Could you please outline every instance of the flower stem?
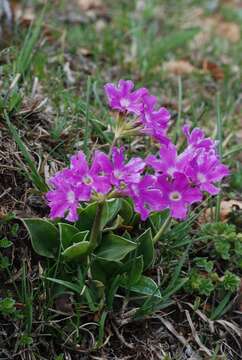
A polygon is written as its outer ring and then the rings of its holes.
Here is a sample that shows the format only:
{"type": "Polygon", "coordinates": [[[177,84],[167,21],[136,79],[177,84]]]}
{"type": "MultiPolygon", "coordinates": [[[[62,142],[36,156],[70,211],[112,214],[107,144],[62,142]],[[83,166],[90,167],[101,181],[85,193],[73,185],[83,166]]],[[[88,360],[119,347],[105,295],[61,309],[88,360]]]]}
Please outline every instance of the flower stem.
{"type": "MultiPolygon", "coordinates": [[[[219,142],[218,143],[218,151],[220,159],[221,161],[222,159],[222,121],[220,103],[220,93],[218,92],[216,100],[217,114],[217,136],[216,136],[219,142]]],[[[215,215],[215,220],[216,222],[220,221],[221,203],[222,197],[220,192],[217,196],[216,200],[215,215]]],[[[220,186],[220,181],[219,184],[220,186]]]]}
{"type": "Polygon", "coordinates": [[[164,232],[166,230],[170,223],[172,218],[171,217],[170,215],[169,215],[164,222],[159,230],[153,238],[153,244],[155,244],[159,239],[160,241],[160,239],[164,232]]]}
{"type": "Polygon", "coordinates": [[[97,246],[98,244],[98,239],[101,229],[101,223],[102,215],[104,207],[104,202],[99,202],[98,205],[95,217],[92,228],[89,241],[90,243],[89,252],[93,251],[97,246]]]}
{"type": "Polygon", "coordinates": [[[113,149],[116,144],[116,143],[119,138],[119,137],[115,135],[117,134],[114,134],[113,141],[112,141],[109,151],[109,155],[108,153],[109,157],[113,154],[112,153],[113,149]]]}

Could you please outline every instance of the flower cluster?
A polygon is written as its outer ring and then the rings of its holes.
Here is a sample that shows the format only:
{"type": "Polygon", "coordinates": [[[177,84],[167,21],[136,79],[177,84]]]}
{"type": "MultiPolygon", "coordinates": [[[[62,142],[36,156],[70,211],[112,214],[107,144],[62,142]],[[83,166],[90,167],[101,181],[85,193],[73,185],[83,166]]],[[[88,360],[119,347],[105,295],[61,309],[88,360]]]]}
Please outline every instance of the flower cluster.
{"type": "Polygon", "coordinates": [[[188,209],[191,204],[202,201],[203,191],[215,196],[220,190],[214,185],[229,173],[228,168],[222,164],[216,151],[217,142],[210,138],[206,138],[204,132],[197,127],[191,131],[188,125],[183,126],[183,132],[187,140],[187,146],[183,152],[179,153],[177,148],[167,136],[168,125],[170,117],[169,113],[165,108],[155,109],[157,99],[144,88],[132,92],[134,86],[131,81],[120,80],[117,86],[108,83],[105,87],[110,107],[126,116],[133,113],[142,125],[142,131],[158,140],[160,147],[158,155],[150,155],[143,159],[139,157],[133,157],[127,162],[125,158],[124,147],[113,147],[111,157],[100,151],[95,151],[90,167],[82,150],[70,158],[70,167],[60,171],[50,179],[51,190],[47,193],[46,197],[51,210],[49,215],[52,219],[63,217],[72,222],[78,220],[78,208],[81,202],[86,202],[99,198],[111,198],[120,196],[129,197],[133,200],[135,210],[140,214],[142,220],[146,220],[150,213],[169,209],[172,217],[179,219],[186,218],[188,209]]]}
{"type": "Polygon", "coordinates": [[[160,142],[168,143],[169,141],[166,135],[168,129],[170,117],[169,111],[164,106],[156,110],[157,98],[149,93],[148,89],[142,88],[132,92],[134,85],[132,81],[119,80],[117,87],[111,83],[106,84],[104,88],[108,99],[109,105],[112,109],[124,114],[131,114],[135,116],[134,126],[140,125],[143,133],[144,133],[153,137],[160,142]]]}

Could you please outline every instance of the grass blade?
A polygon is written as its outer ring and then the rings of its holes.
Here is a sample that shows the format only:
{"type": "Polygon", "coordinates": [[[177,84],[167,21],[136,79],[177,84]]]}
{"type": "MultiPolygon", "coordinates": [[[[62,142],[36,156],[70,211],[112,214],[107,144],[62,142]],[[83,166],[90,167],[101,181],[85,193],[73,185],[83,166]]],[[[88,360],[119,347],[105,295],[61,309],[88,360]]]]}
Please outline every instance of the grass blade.
{"type": "Polygon", "coordinates": [[[14,73],[16,74],[20,73],[23,76],[26,72],[30,66],[34,53],[34,48],[39,38],[46,8],[46,5],[38,18],[37,19],[34,25],[30,26],[24,41],[23,46],[16,61],[14,65],[14,73]]]}
{"type": "Polygon", "coordinates": [[[33,159],[28,150],[26,146],[20,137],[15,126],[12,124],[6,111],[5,110],[4,116],[10,132],[14,140],[18,146],[24,158],[26,163],[30,169],[30,173],[26,172],[27,175],[33,183],[38,190],[42,192],[46,192],[48,190],[48,186],[46,184],[44,180],[39,174],[37,170],[33,159]]]}
{"type": "MultiPolygon", "coordinates": [[[[217,140],[219,141],[218,146],[218,152],[221,160],[222,158],[222,123],[220,105],[220,94],[218,93],[216,101],[217,113],[216,124],[217,122],[217,140]]],[[[217,196],[216,201],[215,216],[215,220],[216,222],[220,221],[220,212],[221,198],[221,194],[220,192],[217,196]]]]}

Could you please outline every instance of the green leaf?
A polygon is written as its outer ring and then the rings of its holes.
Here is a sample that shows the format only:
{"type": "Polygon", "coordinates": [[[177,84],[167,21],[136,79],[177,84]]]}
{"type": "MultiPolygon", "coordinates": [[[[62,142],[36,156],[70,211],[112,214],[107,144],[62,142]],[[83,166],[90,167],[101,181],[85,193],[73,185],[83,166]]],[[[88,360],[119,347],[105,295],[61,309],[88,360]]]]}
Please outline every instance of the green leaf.
{"type": "Polygon", "coordinates": [[[5,237],[1,239],[0,240],[0,248],[7,248],[13,245],[14,244],[5,237]]]}
{"type": "Polygon", "coordinates": [[[7,113],[5,113],[5,119],[8,126],[9,130],[21,153],[25,161],[29,168],[29,171],[25,170],[26,176],[30,179],[37,189],[41,191],[41,192],[45,192],[48,191],[48,187],[45,182],[43,178],[38,172],[35,162],[30,152],[25,144],[22,140],[16,128],[11,122],[7,113]]]}
{"type": "Polygon", "coordinates": [[[70,261],[76,260],[85,255],[88,253],[90,245],[90,243],[86,241],[81,241],[83,242],[76,243],[66,249],[62,252],[62,255],[65,260],[69,262],[70,261]]]}
{"type": "Polygon", "coordinates": [[[28,231],[30,236],[32,245],[35,252],[40,255],[49,258],[53,258],[57,255],[60,243],[59,242],[59,236],[57,228],[50,222],[46,220],[42,219],[35,219],[21,219],[28,231]]]}
{"type": "Polygon", "coordinates": [[[112,279],[120,270],[123,264],[119,261],[115,261],[102,258],[98,256],[94,256],[93,260],[91,264],[91,271],[93,279],[98,280],[105,284],[109,283],[112,279]]]}
{"type": "Polygon", "coordinates": [[[230,258],[230,252],[231,246],[228,240],[221,237],[214,240],[214,244],[216,252],[220,255],[222,259],[227,260],[230,258]]]}
{"type": "Polygon", "coordinates": [[[41,33],[41,29],[43,24],[46,8],[46,6],[44,6],[42,11],[37,18],[33,25],[31,25],[24,40],[23,45],[14,64],[14,69],[15,73],[19,73],[23,75],[31,68],[31,64],[35,51],[34,51],[41,33]]]}
{"type": "Polygon", "coordinates": [[[214,290],[215,289],[213,283],[211,279],[204,276],[196,271],[197,270],[192,269],[189,275],[189,279],[187,283],[186,282],[186,287],[188,291],[195,291],[199,293],[201,295],[210,296],[210,295],[214,290]]]}
{"type": "Polygon", "coordinates": [[[120,285],[120,279],[121,275],[119,273],[112,281],[110,285],[107,289],[107,305],[109,310],[113,309],[112,308],[115,295],[120,285]]]}
{"type": "Polygon", "coordinates": [[[58,224],[60,233],[60,238],[61,244],[63,249],[65,249],[73,244],[72,240],[73,236],[79,232],[79,229],[72,225],[64,223],[60,223],[58,224]]]}
{"type": "Polygon", "coordinates": [[[113,222],[111,223],[109,227],[104,227],[106,228],[102,231],[105,232],[109,232],[117,229],[122,225],[124,221],[122,217],[119,215],[117,215],[117,216],[113,222]]]}
{"type": "Polygon", "coordinates": [[[79,219],[75,224],[76,226],[80,231],[91,230],[95,217],[97,209],[97,203],[95,202],[90,204],[84,208],[79,209],[79,219]]]}
{"type": "Polygon", "coordinates": [[[127,254],[135,249],[137,245],[133,242],[117,235],[110,233],[102,239],[102,243],[101,244],[98,248],[96,252],[96,255],[103,258],[111,260],[122,260],[127,254]]]}
{"type": "Polygon", "coordinates": [[[227,270],[222,278],[222,285],[224,288],[226,290],[230,292],[234,292],[238,290],[240,283],[240,278],[235,274],[227,270]]]}
{"type": "Polygon", "coordinates": [[[187,258],[190,247],[192,242],[190,242],[183,254],[179,260],[176,266],[172,272],[172,275],[169,283],[163,293],[163,297],[167,295],[165,294],[174,293],[174,288],[175,290],[177,286],[177,282],[179,282],[179,280],[182,268],[184,265],[187,258]]]}
{"type": "Polygon", "coordinates": [[[137,256],[139,255],[143,255],[144,265],[144,270],[148,268],[152,263],[154,259],[154,245],[153,245],[151,229],[149,228],[142,234],[136,240],[138,244],[137,252],[137,256]]]}
{"type": "Polygon", "coordinates": [[[25,335],[21,335],[20,340],[19,338],[19,343],[21,346],[22,347],[29,347],[32,343],[33,345],[33,338],[31,336],[25,335]]]}
{"type": "Polygon", "coordinates": [[[71,282],[59,279],[47,277],[43,278],[47,280],[48,280],[57,284],[64,286],[64,287],[69,289],[79,294],[80,294],[82,290],[82,286],[77,285],[79,284],[71,283],[71,282]]]}
{"type": "Polygon", "coordinates": [[[98,323],[99,323],[98,337],[97,344],[97,348],[101,347],[102,346],[104,342],[105,330],[105,323],[108,313],[105,311],[103,311],[103,312],[100,319],[98,323]]]}
{"type": "Polygon", "coordinates": [[[123,281],[126,281],[128,287],[135,284],[139,281],[142,274],[144,265],[143,257],[142,255],[138,257],[136,257],[127,262],[123,265],[122,271],[126,273],[127,274],[123,276],[123,281]]]}
{"type": "Polygon", "coordinates": [[[101,229],[102,229],[117,215],[120,209],[121,205],[120,199],[112,199],[110,200],[105,202],[103,212],[101,223],[101,229]]]}
{"type": "Polygon", "coordinates": [[[72,240],[72,244],[78,243],[84,241],[86,241],[87,237],[88,237],[89,231],[81,231],[83,232],[79,232],[73,236],[72,240]]]}
{"type": "Polygon", "coordinates": [[[2,256],[1,254],[0,259],[0,269],[7,269],[10,265],[9,257],[5,256],[2,256]]]}
{"type": "Polygon", "coordinates": [[[214,266],[214,262],[210,260],[205,259],[207,258],[200,257],[196,257],[194,260],[197,267],[198,267],[202,269],[203,269],[209,273],[212,272],[214,266]]]}
{"type": "Polygon", "coordinates": [[[189,28],[191,29],[186,29],[171,33],[164,37],[160,38],[156,40],[149,54],[150,60],[151,58],[150,64],[151,65],[149,66],[154,65],[158,62],[158,58],[160,62],[163,57],[170,51],[179,47],[182,47],[196,36],[200,30],[199,28],[189,28]]]}
{"type": "Polygon", "coordinates": [[[7,297],[8,298],[1,299],[0,302],[0,313],[4,314],[2,315],[7,315],[15,312],[16,311],[15,304],[15,300],[7,297]]]}
{"type": "Polygon", "coordinates": [[[169,209],[165,209],[164,211],[160,212],[156,212],[151,214],[149,218],[150,223],[151,221],[152,228],[155,233],[157,233],[162,226],[163,224],[166,220],[169,215],[170,214],[169,209]]]}
{"type": "Polygon", "coordinates": [[[126,230],[122,235],[123,238],[124,236],[124,238],[132,241],[132,237],[130,233],[126,230]]]}
{"type": "Polygon", "coordinates": [[[162,298],[160,291],[156,283],[150,278],[145,276],[141,276],[138,282],[130,286],[129,287],[125,281],[125,279],[124,277],[121,281],[121,286],[132,291],[143,295],[150,296],[159,297],[157,298],[162,298]]]}
{"type": "Polygon", "coordinates": [[[122,218],[123,218],[125,223],[128,224],[132,218],[133,214],[133,210],[132,206],[129,202],[128,200],[124,199],[120,199],[120,208],[119,213],[122,218]]]}
{"type": "Polygon", "coordinates": [[[224,312],[224,310],[228,304],[230,300],[231,296],[231,294],[230,292],[226,294],[224,298],[220,301],[218,306],[214,308],[210,315],[210,319],[213,320],[219,319],[219,317],[221,317],[224,312]]]}
{"type": "Polygon", "coordinates": [[[162,291],[163,296],[164,300],[163,298],[164,301],[168,300],[171,296],[177,292],[188,282],[188,278],[178,278],[175,283],[174,283],[172,287],[167,287],[169,288],[164,289],[164,291],[162,291]]]}

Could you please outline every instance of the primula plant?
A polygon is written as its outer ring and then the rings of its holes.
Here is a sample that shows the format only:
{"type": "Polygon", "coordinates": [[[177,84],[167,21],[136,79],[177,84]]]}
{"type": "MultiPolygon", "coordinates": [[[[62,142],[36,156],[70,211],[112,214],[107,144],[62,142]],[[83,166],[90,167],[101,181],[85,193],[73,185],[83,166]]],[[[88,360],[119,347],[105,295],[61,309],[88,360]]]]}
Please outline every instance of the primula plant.
{"type": "Polygon", "coordinates": [[[107,153],[96,149],[90,161],[81,150],[71,157],[69,166],[61,170],[48,180],[50,189],[45,195],[50,211],[49,219],[27,219],[23,220],[30,233],[34,250],[40,255],[57,261],[57,265],[45,272],[45,279],[56,283],[56,295],[68,289],[78,293],[91,310],[95,310],[99,306],[112,306],[116,294],[125,292],[137,294],[147,301],[147,297],[160,301],[163,295],[152,278],[146,275],[154,262],[155,253],[154,247],[171,221],[183,221],[189,216],[190,208],[203,201],[206,194],[217,195],[220,190],[217,184],[229,173],[228,167],[222,164],[217,151],[217,142],[205,136],[204,132],[198,128],[191,129],[189,125],[184,125],[182,131],[186,141],[186,146],[182,146],[182,151],[168,136],[170,113],[166,108],[157,106],[157,98],[149,93],[145,87],[134,91],[133,81],[120,80],[117,85],[109,83],[105,85],[105,91],[111,112],[113,141],[107,153]],[[151,140],[150,152],[144,156],[133,155],[129,148],[129,137],[137,136],[140,142],[147,138],[151,140]],[[153,216],[159,217],[160,228],[149,227],[153,216]]]}

